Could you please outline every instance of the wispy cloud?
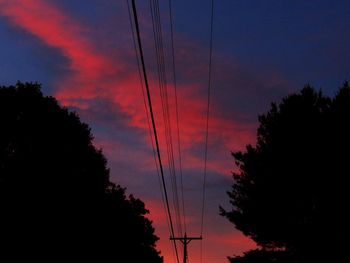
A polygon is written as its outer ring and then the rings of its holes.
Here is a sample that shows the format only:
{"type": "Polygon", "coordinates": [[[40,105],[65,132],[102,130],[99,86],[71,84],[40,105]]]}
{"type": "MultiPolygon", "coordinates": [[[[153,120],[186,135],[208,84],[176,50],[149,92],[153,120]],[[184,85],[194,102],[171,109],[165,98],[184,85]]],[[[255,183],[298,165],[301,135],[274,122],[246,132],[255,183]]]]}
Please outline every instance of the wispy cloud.
{"type": "MultiPolygon", "coordinates": [[[[67,61],[65,74],[59,82],[54,83],[56,96],[62,104],[75,109],[97,129],[96,145],[103,147],[112,164],[112,174],[124,173],[127,169],[135,172],[135,176],[123,178],[123,182],[130,181],[145,183],[147,180],[136,175],[142,173],[155,177],[155,167],[148,135],[148,127],[138,74],[133,64],[135,57],[127,57],[119,48],[102,49],[98,42],[102,42],[106,39],[93,39],[94,32],[71,17],[50,2],[42,0],[0,0],[0,15],[5,16],[11,24],[26,31],[46,45],[57,50],[67,61]]],[[[210,122],[208,171],[219,176],[228,177],[233,166],[229,151],[241,149],[248,143],[254,143],[254,122],[242,121],[245,113],[234,112],[237,107],[232,107],[226,97],[238,96],[238,100],[256,97],[256,93],[261,93],[269,87],[260,90],[255,87],[260,82],[252,77],[237,63],[233,63],[230,59],[218,56],[220,71],[214,71],[215,81],[210,122]],[[224,100],[220,99],[220,92],[226,92],[224,100]],[[243,88],[244,92],[237,92],[243,88]]],[[[178,91],[181,140],[185,172],[198,171],[185,178],[192,181],[195,176],[202,177],[206,119],[206,87],[207,61],[203,58],[208,50],[189,39],[181,39],[182,44],[177,48],[179,74],[178,91]]],[[[165,149],[164,127],[161,115],[162,111],[160,97],[155,84],[151,89],[162,149],[165,149]]],[[[161,203],[150,200],[147,205],[151,210],[151,217],[163,235],[167,236],[161,203]]],[[[174,88],[169,84],[169,99],[172,117],[174,117],[174,88]]],[[[210,213],[217,215],[218,203],[210,203],[210,213]]],[[[153,193],[158,190],[158,185],[145,185],[153,193]]],[[[150,82],[156,84],[156,79],[151,71],[150,82]]],[[[199,224],[194,218],[189,218],[189,224],[199,224]]],[[[173,134],[177,134],[174,120],[172,124],[173,134]]],[[[168,247],[167,240],[163,240],[161,247],[168,247]]],[[[229,241],[222,246],[233,246],[229,241]]],[[[124,174],[112,178],[117,180],[124,174]]],[[[189,196],[189,203],[193,202],[189,196]]]]}

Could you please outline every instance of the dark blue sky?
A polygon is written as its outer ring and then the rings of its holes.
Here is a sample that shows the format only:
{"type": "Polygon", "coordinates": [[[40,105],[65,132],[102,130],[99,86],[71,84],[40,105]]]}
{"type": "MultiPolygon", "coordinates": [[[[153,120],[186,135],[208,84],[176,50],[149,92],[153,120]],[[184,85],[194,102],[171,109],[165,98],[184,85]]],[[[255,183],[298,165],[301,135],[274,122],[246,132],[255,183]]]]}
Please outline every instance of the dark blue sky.
{"type": "MultiPolygon", "coordinates": [[[[95,144],[102,148],[108,159],[112,180],[128,188],[128,192],[132,193],[144,200],[151,213],[157,232],[161,239],[159,245],[167,263],[173,262],[167,227],[153,157],[142,94],[136,66],[126,0],[0,0],[0,85],[9,85],[18,81],[37,81],[43,84],[44,94],[56,96],[62,104],[76,110],[84,121],[89,123],[95,136],[95,144]]],[[[207,211],[205,221],[204,262],[226,262],[226,256],[241,252],[253,246],[252,242],[234,229],[233,225],[218,215],[218,205],[229,206],[226,192],[232,182],[229,172],[236,168],[230,155],[231,150],[243,150],[247,143],[255,144],[255,131],[257,127],[257,116],[268,109],[271,101],[275,101],[309,83],[329,95],[333,95],[341,84],[350,77],[350,1],[283,1],[215,0],[214,18],[212,98],[209,135],[207,211]]],[[[199,225],[204,144],[204,132],[208,70],[210,14],[211,0],[173,0],[174,39],[179,101],[180,131],[184,165],[185,196],[189,232],[197,235],[199,225]]],[[[160,136],[164,140],[164,128],[157,84],[156,66],[149,1],[137,0],[137,5],[145,54],[160,136]]],[[[174,119],[174,94],[171,80],[170,35],[168,0],[159,0],[164,37],[171,115],[174,119]]],[[[199,260],[199,246],[191,243],[192,260],[199,260]]],[[[175,122],[173,118],[171,127],[175,130],[175,122]]],[[[164,159],[166,150],[162,148],[164,159]]]]}

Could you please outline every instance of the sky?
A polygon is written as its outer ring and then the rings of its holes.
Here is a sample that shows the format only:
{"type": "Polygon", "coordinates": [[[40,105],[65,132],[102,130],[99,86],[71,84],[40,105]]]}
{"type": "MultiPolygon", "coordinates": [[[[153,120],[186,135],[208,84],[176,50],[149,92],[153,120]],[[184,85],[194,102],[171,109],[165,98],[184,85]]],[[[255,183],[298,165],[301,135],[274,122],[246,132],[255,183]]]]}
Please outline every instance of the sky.
{"type": "MultiPolygon", "coordinates": [[[[236,168],[230,151],[244,150],[246,144],[254,144],[259,115],[267,111],[272,100],[278,102],[283,96],[299,90],[308,83],[332,96],[350,75],[350,1],[227,0],[214,0],[214,11],[211,96],[208,141],[208,154],[203,242],[192,241],[189,248],[189,262],[227,263],[227,257],[256,247],[254,242],[244,236],[229,222],[219,215],[219,206],[230,209],[227,192],[233,182],[231,174],[236,168]]],[[[0,85],[11,85],[18,81],[39,82],[45,95],[55,96],[61,104],[77,112],[83,121],[90,125],[96,147],[102,148],[108,160],[112,181],[127,188],[127,192],[143,200],[150,211],[149,217],[152,221],[160,240],[157,246],[164,257],[165,263],[175,263],[153,154],[151,140],[135,54],[126,0],[0,0],[0,85]]],[[[187,234],[193,236],[200,235],[208,78],[211,0],[172,0],[179,125],[187,234]]],[[[171,194],[161,103],[156,69],[155,50],[149,1],[136,0],[140,28],[158,132],[162,157],[164,161],[166,182],[171,194]]],[[[174,86],[172,78],[171,44],[168,0],[159,0],[164,44],[172,135],[176,150],[177,138],[174,86]]],[[[179,157],[175,149],[176,172],[179,177],[179,157]]]]}

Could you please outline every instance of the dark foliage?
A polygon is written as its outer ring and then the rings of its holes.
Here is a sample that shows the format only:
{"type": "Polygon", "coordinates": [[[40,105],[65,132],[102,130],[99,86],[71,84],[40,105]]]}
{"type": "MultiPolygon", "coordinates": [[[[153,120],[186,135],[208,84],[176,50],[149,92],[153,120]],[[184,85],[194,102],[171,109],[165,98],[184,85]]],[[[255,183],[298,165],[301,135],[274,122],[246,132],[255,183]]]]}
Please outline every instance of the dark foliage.
{"type": "Polygon", "coordinates": [[[330,98],[308,86],[299,93],[288,96],[278,105],[272,104],[269,112],[259,117],[260,126],[258,130],[256,147],[248,145],[245,152],[236,152],[232,153],[240,172],[233,174],[234,184],[229,195],[233,210],[227,211],[221,208],[221,213],[234,223],[236,227],[263,247],[272,249],[281,248],[291,252],[296,262],[340,262],[346,251],[345,246],[348,242],[349,232],[349,191],[347,182],[350,175],[350,89],[347,81],[334,98],[330,98]]]}
{"type": "Polygon", "coordinates": [[[88,260],[94,262],[144,262],[159,263],[163,261],[155,248],[156,238],[151,222],[144,216],[148,213],[143,202],[131,196],[127,198],[123,189],[109,182],[109,171],[106,165],[106,160],[101,151],[92,146],[92,137],[89,127],[80,121],[76,114],[60,107],[53,97],[44,97],[38,84],[18,83],[14,87],[0,87],[0,217],[1,260],[8,256],[13,263],[20,257],[25,258],[28,262],[32,260],[50,262],[57,260],[84,262],[88,260]]]}

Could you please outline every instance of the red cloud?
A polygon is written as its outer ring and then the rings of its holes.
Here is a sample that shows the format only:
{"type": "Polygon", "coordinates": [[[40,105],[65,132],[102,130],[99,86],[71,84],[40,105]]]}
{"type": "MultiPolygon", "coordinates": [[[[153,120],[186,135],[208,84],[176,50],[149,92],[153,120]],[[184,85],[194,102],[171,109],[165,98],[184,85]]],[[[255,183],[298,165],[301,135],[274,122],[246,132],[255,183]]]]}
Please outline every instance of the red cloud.
{"type": "Polygon", "coordinates": [[[37,0],[28,0],[24,1],[18,0],[10,0],[12,1],[0,0],[1,8],[0,13],[6,16],[16,25],[26,30],[39,38],[48,45],[59,49],[66,57],[70,59],[70,68],[79,74],[83,74],[91,77],[98,76],[101,70],[106,70],[105,66],[107,62],[104,57],[100,56],[94,52],[87,39],[82,36],[82,33],[86,33],[86,29],[80,26],[71,19],[45,1],[37,0]]]}
{"type": "MultiPolygon", "coordinates": [[[[128,72],[126,76],[121,76],[120,72],[125,65],[124,61],[112,59],[109,55],[102,52],[88,40],[89,30],[80,25],[53,6],[42,0],[31,0],[23,1],[0,1],[1,7],[1,14],[7,16],[12,23],[28,31],[49,46],[57,48],[68,59],[70,72],[66,79],[57,83],[58,89],[55,95],[65,105],[85,109],[89,109],[89,100],[101,97],[111,99],[119,110],[129,116],[129,125],[143,130],[148,129],[140,88],[140,83],[136,72],[128,72]]],[[[194,84],[190,85],[180,85],[179,90],[179,100],[181,104],[179,108],[181,140],[183,150],[191,160],[190,165],[197,167],[201,166],[199,156],[193,156],[189,151],[194,144],[204,144],[205,138],[205,124],[206,98],[198,96],[198,87],[194,84]]],[[[211,117],[210,122],[210,139],[218,145],[228,154],[230,149],[238,149],[251,140],[251,128],[232,121],[228,121],[219,117],[211,117]]],[[[155,113],[157,117],[158,129],[163,150],[165,141],[161,115],[161,103],[156,89],[152,89],[155,113]]],[[[208,168],[220,172],[230,167],[231,163],[225,163],[225,169],[218,160],[213,163],[209,161],[208,168]]],[[[173,89],[169,86],[169,102],[174,106],[173,89]]],[[[176,134],[175,123],[172,122],[173,134],[176,134]]],[[[171,116],[175,116],[173,111],[171,116]]]]}
{"type": "MultiPolygon", "coordinates": [[[[67,58],[69,71],[63,80],[56,84],[57,90],[55,95],[65,106],[72,106],[86,110],[93,106],[90,102],[97,98],[109,99],[117,109],[128,117],[127,125],[143,131],[142,135],[147,133],[148,127],[139,80],[136,72],[124,72],[129,63],[100,49],[89,38],[89,29],[84,27],[45,0],[0,0],[0,14],[7,17],[14,25],[24,29],[39,39],[48,46],[56,48],[67,58]]],[[[199,84],[193,83],[179,85],[178,90],[181,139],[185,169],[196,169],[202,171],[203,167],[203,158],[192,150],[200,144],[204,150],[206,118],[206,97],[201,95],[199,84]]],[[[216,112],[210,119],[209,142],[209,151],[213,150],[220,157],[209,159],[207,168],[211,171],[227,174],[232,164],[229,154],[230,149],[242,149],[245,144],[252,141],[252,127],[233,120],[226,120],[216,112]],[[221,157],[227,155],[227,160],[221,157]]],[[[156,224],[158,235],[166,238],[169,234],[165,225],[164,210],[160,204],[151,202],[147,204],[151,211],[150,216],[156,224]]],[[[152,93],[155,113],[157,120],[161,144],[161,148],[165,149],[164,127],[161,115],[162,110],[157,88],[152,86],[152,93]]],[[[113,155],[114,150],[126,145],[101,140],[97,142],[113,155]]],[[[166,239],[161,241],[160,249],[167,258],[172,258],[169,241],[166,239]]],[[[153,162],[153,156],[145,156],[141,152],[138,159],[147,158],[142,164],[147,169],[153,162]]],[[[174,117],[174,97],[173,88],[169,85],[169,101],[174,117]]],[[[177,135],[174,121],[172,125],[173,135],[177,135]]],[[[232,246],[232,241],[221,246],[232,246]]],[[[151,83],[155,83],[155,79],[150,75],[151,83]]],[[[219,246],[212,245],[211,252],[216,246],[217,250],[219,246]]],[[[238,242],[246,242],[242,237],[238,242]]],[[[205,67],[201,64],[197,67],[205,67]]],[[[127,162],[127,156],[123,156],[127,162]]],[[[194,257],[198,258],[198,252],[194,257]]]]}
{"type": "MultiPolygon", "coordinates": [[[[56,96],[65,105],[88,110],[91,106],[90,101],[96,98],[109,98],[121,112],[129,116],[128,125],[143,130],[148,129],[137,72],[124,72],[130,63],[116,57],[112,57],[105,51],[101,51],[89,38],[90,30],[66,15],[54,6],[43,0],[14,0],[10,1],[0,0],[0,14],[7,17],[13,24],[26,30],[49,46],[56,48],[69,60],[68,68],[71,72],[62,80],[56,84],[57,88],[56,96]]],[[[177,56],[188,65],[197,65],[184,67],[180,75],[192,76],[195,80],[190,83],[178,85],[179,102],[180,128],[182,148],[187,161],[183,164],[193,168],[200,168],[203,164],[201,156],[193,154],[192,147],[198,145],[204,145],[205,137],[205,129],[206,98],[199,92],[201,88],[198,79],[206,69],[206,64],[201,62],[202,51],[192,52],[199,49],[195,43],[187,41],[186,48],[178,48],[177,56]]],[[[243,148],[245,144],[253,141],[253,126],[240,123],[234,120],[228,120],[220,116],[220,111],[210,117],[209,144],[209,150],[217,152],[221,156],[229,156],[229,151],[243,148]]],[[[153,87],[152,91],[155,113],[157,117],[158,128],[162,149],[165,149],[164,128],[161,116],[161,105],[157,90],[153,87]]],[[[225,162],[222,157],[209,159],[208,169],[225,174],[231,167],[231,162],[229,158],[225,162]]],[[[232,70],[224,61],[225,67],[224,75],[219,75],[220,79],[230,82],[228,68],[234,73],[240,71],[236,64],[232,70]]],[[[173,89],[169,86],[169,100],[173,110],[174,102],[173,89]]],[[[176,136],[175,123],[172,123],[173,134],[176,136]]],[[[150,83],[155,83],[155,79],[151,79],[150,83]]],[[[213,105],[212,110],[217,105],[213,105]]],[[[174,111],[171,116],[175,116],[174,111]]]]}

